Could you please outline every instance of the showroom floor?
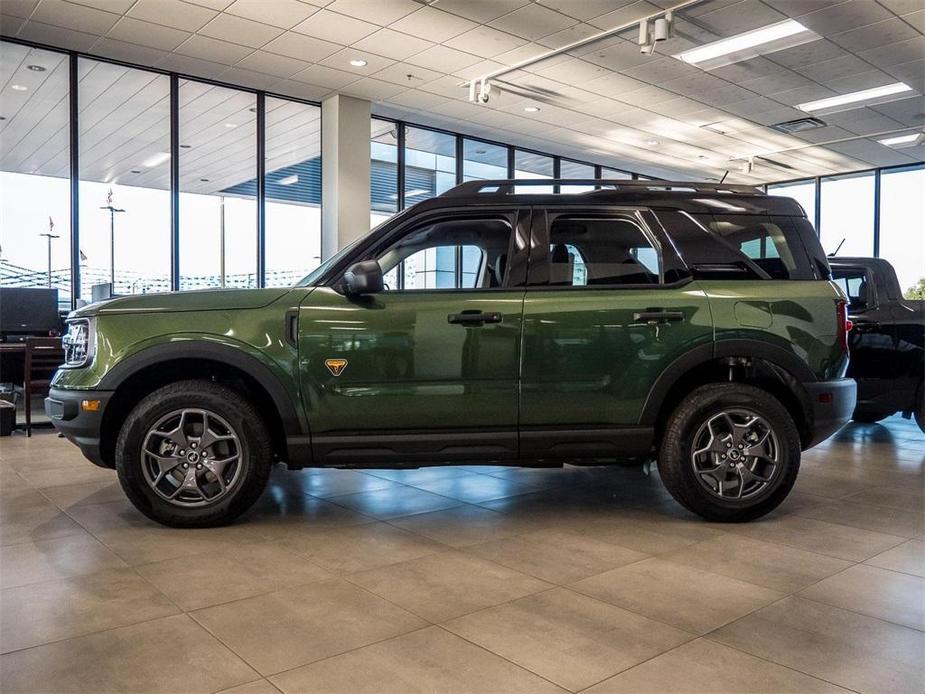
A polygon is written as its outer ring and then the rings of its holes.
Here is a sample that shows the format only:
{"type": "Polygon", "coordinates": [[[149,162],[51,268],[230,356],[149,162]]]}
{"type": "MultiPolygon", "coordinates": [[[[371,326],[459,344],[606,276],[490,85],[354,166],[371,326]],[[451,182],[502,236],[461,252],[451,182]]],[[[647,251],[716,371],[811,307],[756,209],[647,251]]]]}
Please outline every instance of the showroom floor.
{"type": "Polygon", "coordinates": [[[538,692],[747,691],[751,692],[882,691],[922,692],[925,687],[925,544],[923,521],[925,438],[913,424],[894,417],[884,425],[851,425],[828,443],[807,453],[796,490],[782,508],[765,520],[738,526],[713,525],[694,519],[669,499],[657,476],[620,468],[542,470],[462,467],[399,471],[277,471],[257,510],[229,528],[199,531],[169,530],[144,519],[126,502],[113,473],[85,463],[76,448],[49,432],[0,439],[0,583],[1,691],[63,692],[68,691],[271,692],[538,692]]]}

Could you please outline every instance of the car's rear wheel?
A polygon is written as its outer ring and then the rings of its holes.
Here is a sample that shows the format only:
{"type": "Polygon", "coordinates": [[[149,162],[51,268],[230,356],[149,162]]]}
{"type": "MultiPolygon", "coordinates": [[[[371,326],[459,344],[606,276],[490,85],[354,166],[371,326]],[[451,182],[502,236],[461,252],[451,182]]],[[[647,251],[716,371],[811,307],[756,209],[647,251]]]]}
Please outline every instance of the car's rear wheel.
{"type": "Polygon", "coordinates": [[[163,524],[176,527],[205,527],[228,523],[249,508],[258,498],[267,484],[272,461],[270,441],[266,426],[253,405],[233,389],[212,382],[195,380],[175,383],[159,389],[141,400],[126,418],[116,444],[116,467],[122,487],[131,501],[142,513],[163,524]]]}
{"type": "Polygon", "coordinates": [[[765,391],[750,385],[727,383],[699,387],[689,394],[668,419],[660,447],[658,465],[663,482],[676,500],[691,511],[711,521],[732,522],[746,521],[763,516],[778,506],[787,497],[795,482],[800,463],[801,447],[799,435],[791,416],[777,399],[765,391]]]}

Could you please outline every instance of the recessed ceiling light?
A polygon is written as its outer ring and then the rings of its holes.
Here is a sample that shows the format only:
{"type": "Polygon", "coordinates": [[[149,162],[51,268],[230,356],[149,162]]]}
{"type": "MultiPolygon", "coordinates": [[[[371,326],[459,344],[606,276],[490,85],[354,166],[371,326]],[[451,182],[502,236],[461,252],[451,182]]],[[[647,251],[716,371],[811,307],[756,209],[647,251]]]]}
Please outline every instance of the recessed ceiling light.
{"type": "MultiPolygon", "coordinates": [[[[792,37],[804,33],[811,34],[807,28],[795,20],[790,19],[785,21],[716,41],[676,54],[674,57],[690,64],[699,64],[735,53],[739,53],[760,46],[792,37]]],[[[772,49],[777,50],[786,46],[780,46],[772,49]]]]}
{"type": "Polygon", "coordinates": [[[142,163],[143,166],[149,168],[154,168],[164,163],[170,159],[170,153],[166,152],[157,152],[146,159],[142,163]]]}
{"type": "Polygon", "coordinates": [[[535,106],[526,106],[528,107],[524,107],[524,111],[530,113],[535,113],[540,111],[541,110],[539,107],[535,106]]]}
{"type": "Polygon", "coordinates": [[[916,143],[922,135],[921,133],[914,133],[905,135],[898,136],[877,140],[880,144],[888,146],[895,146],[910,145],[916,143]]]}
{"type": "Polygon", "coordinates": [[[46,68],[42,66],[33,64],[32,65],[28,65],[27,68],[28,69],[35,72],[42,72],[46,71],[46,68]]]}
{"type": "Polygon", "coordinates": [[[281,185],[288,186],[293,185],[299,182],[299,177],[297,174],[293,174],[280,179],[279,179],[278,183],[281,185]]]}
{"type": "Polygon", "coordinates": [[[835,109],[845,106],[876,100],[911,91],[911,87],[902,82],[898,82],[879,87],[808,102],[796,105],[798,109],[808,112],[835,109]]]}
{"type": "Polygon", "coordinates": [[[650,146],[655,146],[661,143],[656,139],[650,139],[646,141],[646,144],[650,146]]]}
{"type": "Polygon", "coordinates": [[[227,122],[225,124],[224,122],[224,127],[229,128],[233,128],[237,127],[237,123],[227,122]]]}
{"type": "Polygon", "coordinates": [[[15,91],[27,91],[28,87],[18,84],[14,84],[10,87],[15,91]]]}
{"type": "Polygon", "coordinates": [[[357,58],[350,60],[350,65],[357,67],[364,67],[368,65],[368,63],[366,60],[357,58]]]}

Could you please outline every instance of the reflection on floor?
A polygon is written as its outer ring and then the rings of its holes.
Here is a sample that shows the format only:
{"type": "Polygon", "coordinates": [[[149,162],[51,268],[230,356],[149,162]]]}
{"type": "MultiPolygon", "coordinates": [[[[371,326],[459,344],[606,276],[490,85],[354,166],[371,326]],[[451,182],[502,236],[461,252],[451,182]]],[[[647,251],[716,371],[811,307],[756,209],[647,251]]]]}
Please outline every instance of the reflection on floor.
{"type": "Polygon", "coordinates": [[[0,439],[0,690],[6,692],[129,691],[214,692],[234,687],[240,692],[438,692],[841,691],[923,691],[925,687],[925,549],[923,501],[925,438],[913,424],[894,417],[882,425],[853,425],[806,455],[796,490],[780,510],[760,522],[737,526],[709,524],[690,516],[669,499],[657,476],[622,468],[538,470],[485,467],[432,468],[415,471],[277,471],[257,509],[232,527],[201,531],[168,530],[145,520],[126,502],[113,473],[85,463],[73,446],[49,433],[0,439]]]}

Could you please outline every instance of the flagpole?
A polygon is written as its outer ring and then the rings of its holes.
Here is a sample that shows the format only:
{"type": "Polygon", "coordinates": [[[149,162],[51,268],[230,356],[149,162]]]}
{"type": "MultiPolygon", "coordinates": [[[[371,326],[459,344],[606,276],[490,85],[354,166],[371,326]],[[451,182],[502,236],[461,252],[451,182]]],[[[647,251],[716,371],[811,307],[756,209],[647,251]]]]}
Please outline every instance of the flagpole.
{"type": "Polygon", "coordinates": [[[110,293],[115,294],[115,231],[114,223],[115,213],[121,213],[126,211],[113,206],[113,192],[110,187],[107,197],[107,205],[99,207],[101,209],[108,210],[110,214],[110,228],[111,272],[110,293]]]}
{"type": "Polygon", "coordinates": [[[50,233],[39,234],[42,236],[47,237],[47,285],[50,289],[52,286],[52,240],[60,237],[59,235],[55,235],[50,233]]]}

